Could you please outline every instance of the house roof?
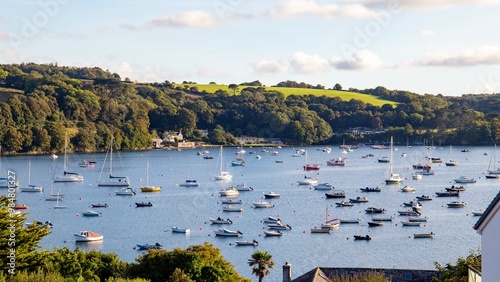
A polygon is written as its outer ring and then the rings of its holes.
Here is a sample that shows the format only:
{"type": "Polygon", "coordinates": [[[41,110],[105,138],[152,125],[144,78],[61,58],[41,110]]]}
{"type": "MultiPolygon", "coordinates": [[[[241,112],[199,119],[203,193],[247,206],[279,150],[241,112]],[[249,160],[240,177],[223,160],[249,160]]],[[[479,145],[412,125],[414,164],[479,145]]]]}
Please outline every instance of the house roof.
{"type": "Polygon", "coordinates": [[[497,206],[500,202],[500,191],[489,205],[483,214],[476,223],[473,227],[473,228],[479,232],[481,232],[484,228],[485,224],[487,224],[493,215],[492,213],[497,210],[498,210],[497,206]]]}
{"type": "Polygon", "coordinates": [[[322,271],[320,267],[318,267],[314,269],[292,280],[294,282],[326,282],[330,281],[327,275],[322,271]]]}

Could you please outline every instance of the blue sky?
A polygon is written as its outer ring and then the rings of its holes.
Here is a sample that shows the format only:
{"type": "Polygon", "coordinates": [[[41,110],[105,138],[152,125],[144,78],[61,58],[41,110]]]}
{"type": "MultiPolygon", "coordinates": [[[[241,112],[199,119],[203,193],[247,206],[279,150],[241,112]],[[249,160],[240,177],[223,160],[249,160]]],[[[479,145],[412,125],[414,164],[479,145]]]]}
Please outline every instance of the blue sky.
{"type": "Polygon", "coordinates": [[[259,80],[265,85],[273,85],[284,80],[293,80],[330,88],[338,82],[346,89],[351,88],[365,89],[380,86],[426,94],[459,95],[469,93],[500,93],[500,25],[497,18],[500,13],[500,0],[343,0],[337,1],[303,0],[274,1],[222,0],[197,1],[133,0],[84,1],[72,0],[0,0],[0,63],[32,62],[76,66],[97,66],[117,73],[134,81],[161,82],[167,80],[175,82],[190,81],[201,83],[216,82],[226,84],[259,80]]]}

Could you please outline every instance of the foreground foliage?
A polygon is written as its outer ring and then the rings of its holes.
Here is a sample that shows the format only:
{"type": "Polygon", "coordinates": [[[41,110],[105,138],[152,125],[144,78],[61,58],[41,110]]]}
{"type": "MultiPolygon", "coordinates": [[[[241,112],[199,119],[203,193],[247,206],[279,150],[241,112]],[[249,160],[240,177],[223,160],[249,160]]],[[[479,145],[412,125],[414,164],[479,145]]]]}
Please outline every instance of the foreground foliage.
{"type": "Polygon", "coordinates": [[[471,251],[469,255],[465,258],[461,257],[457,259],[456,266],[449,263],[443,266],[436,262],[435,263],[436,268],[440,271],[440,278],[435,278],[434,281],[445,282],[468,282],[468,267],[471,266],[479,270],[481,269],[481,257],[479,249],[477,252],[471,251]]]}
{"type": "Polygon", "coordinates": [[[177,248],[171,251],[161,250],[150,250],[136,259],[136,262],[131,265],[128,271],[128,277],[138,277],[148,279],[154,282],[158,281],[251,281],[240,276],[231,264],[223,258],[219,249],[214,248],[212,244],[206,243],[203,245],[193,245],[184,250],[177,248]]]}

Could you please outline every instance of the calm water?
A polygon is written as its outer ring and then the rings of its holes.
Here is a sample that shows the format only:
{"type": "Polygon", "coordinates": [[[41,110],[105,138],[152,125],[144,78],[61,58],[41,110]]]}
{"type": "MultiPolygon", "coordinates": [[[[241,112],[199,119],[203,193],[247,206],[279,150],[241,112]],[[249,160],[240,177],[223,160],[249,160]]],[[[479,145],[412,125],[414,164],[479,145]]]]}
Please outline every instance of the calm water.
{"type": "MultiPolygon", "coordinates": [[[[28,161],[31,160],[31,182],[45,187],[45,193],[18,192],[19,203],[28,205],[28,220],[51,221],[54,226],[51,234],[42,241],[43,248],[64,247],[94,248],[107,252],[116,252],[123,260],[131,262],[143,252],[133,249],[137,243],[162,243],[166,249],[210,242],[221,249],[224,257],[234,265],[241,275],[254,279],[246,262],[255,250],[268,251],[273,257],[276,267],[269,276],[270,281],[281,281],[281,266],[286,262],[292,263],[292,277],[296,277],[317,266],[435,269],[434,262],[454,263],[459,256],[467,256],[471,250],[477,250],[480,245],[480,237],[472,227],[479,218],[472,216],[471,211],[484,210],[499,191],[500,180],[484,178],[494,147],[472,147],[468,153],[462,153],[460,147],[454,147],[450,155],[449,148],[398,147],[394,152],[393,170],[408,178],[403,185],[385,186],[384,178],[388,171],[388,164],[378,163],[377,157],[389,156],[389,150],[374,150],[366,146],[346,154],[347,163],[346,167],[328,167],[325,162],[342,154],[336,146],[329,155],[315,147],[307,147],[309,162],[323,164],[320,171],[306,173],[310,176],[318,175],[320,182],[330,182],[339,190],[344,190],[349,198],[365,195],[371,202],[343,208],[335,207],[336,199],[325,199],[324,192],[295,184],[306,174],[302,169],[305,157],[291,157],[297,148],[278,149],[280,155],[274,156],[257,148],[246,148],[246,167],[230,167],[230,161],[235,158],[236,148],[224,148],[224,163],[234,176],[231,182],[216,182],[212,180],[217,164],[218,148],[209,149],[214,160],[206,160],[196,154],[197,150],[170,151],[162,150],[114,153],[113,174],[130,176],[132,187],[138,191],[136,196],[116,196],[112,187],[97,187],[106,154],[68,154],[68,167],[81,173],[85,178],[84,183],[55,183],[52,189],[66,195],[63,204],[69,209],[59,210],[51,208],[57,203],[43,200],[51,191],[51,179],[54,174],[61,174],[63,169],[63,155],[54,161],[47,156],[24,156],[2,157],[3,170],[11,169],[16,172],[21,186],[28,183],[28,161]],[[467,190],[459,198],[468,204],[464,209],[451,209],[445,204],[457,198],[439,198],[423,203],[422,214],[430,219],[420,227],[402,227],[400,222],[406,218],[397,215],[397,210],[403,210],[402,204],[421,194],[431,195],[452,185],[453,179],[465,174],[478,180],[476,184],[466,184],[467,190]],[[254,191],[240,193],[244,209],[242,213],[222,213],[218,189],[244,182],[253,187],[254,191]],[[214,231],[222,225],[210,225],[209,217],[232,218],[234,223],[229,228],[243,232],[242,240],[258,239],[259,247],[238,247],[234,245],[235,238],[214,237],[214,231]],[[444,162],[450,158],[459,162],[459,166],[447,168],[444,164],[432,164],[435,174],[418,181],[411,179],[411,165],[422,160],[424,156],[440,157],[444,162]],[[330,234],[310,234],[310,229],[324,222],[328,205],[330,217],[349,218],[361,218],[361,224],[342,225],[330,234]],[[285,224],[290,224],[293,229],[285,232],[282,237],[264,237],[262,219],[269,215],[280,216],[285,224]],[[367,221],[372,217],[364,213],[364,209],[370,206],[385,208],[388,215],[394,215],[394,221],[381,227],[368,228],[367,221]],[[87,229],[104,234],[104,241],[96,244],[75,244],[73,233],[87,229]],[[274,200],[275,207],[270,209],[252,209],[252,201],[258,201],[268,190],[280,193],[282,198],[274,200]],[[97,210],[103,213],[103,217],[93,218],[79,216],[93,203],[107,203],[109,208],[97,210]],[[146,184],[146,168],[149,161],[149,183],[163,186],[160,193],[141,193],[139,187],[146,184]],[[177,186],[187,178],[199,180],[200,188],[188,188],[177,186]],[[434,239],[413,240],[413,233],[432,232],[437,233],[434,239]],[[382,193],[361,193],[359,187],[378,186],[383,187],[382,193]],[[192,229],[189,235],[171,233],[171,225],[192,229]],[[79,168],[77,163],[85,159],[98,162],[94,168],[79,168]],[[353,235],[369,234],[373,239],[369,242],[353,240],[353,235]],[[150,201],[155,206],[147,208],[135,208],[135,202],[150,201]],[[410,185],[418,189],[413,194],[398,191],[405,185],[410,185]],[[374,154],[375,158],[361,158],[368,153],[374,154]],[[256,159],[257,153],[263,159],[256,159]]],[[[106,163],[102,174],[107,177],[109,164],[106,163]]]]}

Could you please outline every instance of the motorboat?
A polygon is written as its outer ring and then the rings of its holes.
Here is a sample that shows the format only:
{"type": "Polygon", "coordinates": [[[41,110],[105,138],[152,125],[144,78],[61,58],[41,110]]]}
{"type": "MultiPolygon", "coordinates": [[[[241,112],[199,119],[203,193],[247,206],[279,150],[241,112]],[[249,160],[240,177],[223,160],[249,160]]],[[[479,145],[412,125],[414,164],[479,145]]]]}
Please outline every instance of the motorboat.
{"type": "Polygon", "coordinates": [[[408,221],[411,222],[427,222],[428,218],[427,220],[427,217],[412,217],[408,218],[408,221]]]}
{"type": "Polygon", "coordinates": [[[423,173],[421,172],[417,172],[413,174],[412,177],[413,180],[421,180],[423,177],[423,173]]]}
{"type": "Polygon", "coordinates": [[[422,205],[420,202],[416,201],[412,201],[408,202],[404,202],[403,205],[403,206],[408,207],[412,207],[418,209],[419,209],[423,206],[422,205]]]}
{"type": "Polygon", "coordinates": [[[44,191],[43,187],[31,184],[30,184],[26,187],[20,187],[19,189],[23,192],[42,192],[44,191]]]}
{"type": "Polygon", "coordinates": [[[459,191],[449,191],[451,192],[445,191],[447,192],[435,192],[436,196],[441,197],[457,197],[461,194],[460,193],[459,191]]]}
{"type": "Polygon", "coordinates": [[[199,187],[199,182],[198,184],[197,180],[193,179],[188,179],[183,183],[179,184],[179,186],[184,187],[199,187]]]}
{"type": "Polygon", "coordinates": [[[74,234],[76,243],[77,242],[83,242],[102,241],[103,239],[103,235],[89,230],[84,230],[74,234]]]}
{"type": "Polygon", "coordinates": [[[268,225],[269,229],[276,230],[290,230],[292,229],[290,225],[286,224],[286,225],[280,222],[275,222],[277,223],[269,223],[268,225]]]}
{"type": "Polygon", "coordinates": [[[303,169],[306,171],[315,171],[320,170],[320,164],[307,164],[303,166],[303,169]]]}
{"type": "Polygon", "coordinates": [[[314,178],[306,176],[305,175],[304,179],[299,180],[297,181],[298,185],[314,185],[318,183],[318,178],[314,178]]]}
{"type": "Polygon", "coordinates": [[[384,224],[384,222],[382,221],[368,221],[368,226],[373,227],[379,226],[383,226],[384,224]]]}
{"type": "Polygon", "coordinates": [[[275,199],[280,198],[280,194],[279,193],[271,192],[273,191],[266,193],[264,193],[264,197],[267,199],[275,199]]]}
{"type": "Polygon", "coordinates": [[[325,193],[326,198],[345,198],[346,196],[345,192],[340,190],[336,191],[335,191],[331,193],[325,193]]]}
{"type": "Polygon", "coordinates": [[[367,155],[363,155],[362,158],[371,158],[376,157],[372,154],[365,154],[367,155]]]}
{"type": "Polygon", "coordinates": [[[119,190],[115,190],[115,194],[117,195],[124,196],[132,196],[136,194],[136,193],[132,188],[128,187],[124,187],[119,190]]]}
{"type": "Polygon", "coordinates": [[[311,233],[326,233],[330,234],[331,230],[331,228],[327,227],[326,228],[320,227],[322,228],[318,228],[314,227],[316,228],[311,228],[311,233]]]}
{"type": "Polygon", "coordinates": [[[109,205],[105,203],[103,204],[92,204],[90,205],[94,208],[107,208],[108,206],[109,205]]]}
{"type": "Polygon", "coordinates": [[[415,239],[420,238],[433,238],[434,235],[436,235],[432,232],[428,233],[415,233],[414,236],[415,239]]]}
{"type": "Polygon", "coordinates": [[[88,211],[82,212],[82,216],[91,217],[99,217],[103,215],[101,214],[103,213],[90,210],[86,210],[88,211]]]}
{"type": "Polygon", "coordinates": [[[446,187],[445,190],[448,191],[458,191],[463,192],[461,191],[466,191],[466,187],[462,186],[456,186],[452,185],[451,187],[446,187]]]}
{"type": "Polygon", "coordinates": [[[186,228],[183,228],[175,226],[171,226],[172,232],[175,233],[190,233],[190,229],[186,228]]]}
{"type": "Polygon", "coordinates": [[[154,205],[150,202],[136,202],[135,205],[136,203],[136,207],[151,207],[154,205]]]}
{"type": "Polygon", "coordinates": [[[53,224],[49,221],[45,221],[45,223],[37,221],[36,219],[33,223],[25,223],[26,226],[34,226],[41,227],[52,228],[53,224]]]}
{"type": "Polygon", "coordinates": [[[224,207],[221,209],[225,212],[242,212],[243,210],[243,208],[241,207],[235,207],[231,205],[229,205],[224,207]]]}
{"type": "Polygon", "coordinates": [[[422,214],[418,211],[414,210],[405,210],[401,211],[398,211],[399,215],[404,216],[419,216],[422,214]]]}
{"type": "Polygon", "coordinates": [[[464,208],[466,207],[466,203],[465,202],[457,201],[453,201],[449,203],[447,203],[447,204],[449,208],[464,208]]]}
{"type": "Polygon", "coordinates": [[[445,162],[445,165],[448,166],[458,166],[458,162],[453,160],[449,160],[448,162],[445,162]]]}
{"type": "Polygon", "coordinates": [[[431,201],[432,199],[432,197],[428,195],[423,195],[419,196],[416,196],[416,199],[419,201],[431,201]]]}
{"type": "Polygon", "coordinates": [[[401,192],[413,192],[417,190],[414,188],[414,187],[406,185],[407,186],[404,186],[401,190],[401,192]]]}
{"type": "Polygon", "coordinates": [[[401,221],[403,227],[404,226],[420,226],[421,222],[409,221],[401,221]]]}
{"type": "Polygon", "coordinates": [[[231,165],[234,166],[245,166],[246,164],[245,160],[242,158],[239,157],[237,158],[231,162],[231,165]]]}
{"type": "Polygon", "coordinates": [[[92,161],[88,161],[84,159],[83,161],[78,164],[80,168],[81,167],[85,168],[94,167],[96,163],[97,162],[92,161]]]}
{"type": "Polygon", "coordinates": [[[233,197],[235,197],[239,195],[239,191],[233,186],[231,186],[231,187],[223,189],[222,188],[219,192],[220,196],[233,197]]]}
{"type": "Polygon", "coordinates": [[[214,232],[216,236],[229,237],[240,237],[243,233],[242,234],[239,230],[235,231],[224,228],[223,229],[215,230],[214,232]]]}
{"type": "Polygon", "coordinates": [[[422,175],[433,175],[435,174],[433,170],[423,170],[421,171],[422,175]]]}
{"type": "Polygon", "coordinates": [[[221,201],[222,204],[228,204],[230,205],[235,204],[241,204],[244,202],[240,199],[241,200],[236,200],[232,198],[228,198],[226,199],[221,201]]]}
{"type": "Polygon", "coordinates": [[[254,240],[250,241],[235,241],[235,244],[238,246],[258,246],[258,241],[254,240]]]}
{"type": "Polygon", "coordinates": [[[357,240],[364,240],[368,241],[372,239],[371,238],[369,235],[363,236],[365,235],[354,235],[354,239],[357,240]]]}
{"type": "Polygon", "coordinates": [[[483,211],[472,211],[473,216],[481,216],[485,213],[483,211]]]}
{"type": "Polygon", "coordinates": [[[367,197],[361,196],[359,196],[355,198],[351,198],[350,201],[350,202],[355,203],[365,203],[369,201],[367,197]]]}
{"type": "Polygon", "coordinates": [[[393,217],[392,216],[389,216],[385,217],[372,217],[372,221],[378,222],[381,221],[386,221],[388,222],[393,220],[393,217]]]}
{"type": "Polygon", "coordinates": [[[361,220],[359,218],[355,219],[342,219],[341,217],[340,222],[340,224],[359,224],[361,220]]]}
{"type": "Polygon", "coordinates": [[[381,192],[381,189],[378,187],[366,187],[365,188],[361,188],[359,189],[363,192],[381,192]]]}
{"type": "Polygon", "coordinates": [[[214,156],[209,155],[205,155],[204,157],[203,155],[203,159],[214,159],[214,156]]]}
{"type": "Polygon", "coordinates": [[[279,217],[275,217],[269,216],[262,221],[265,223],[271,223],[275,224],[282,221],[281,220],[279,217]]]}
{"type": "Polygon", "coordinates": [[[320,183],[312,187],[316,190],[331,190],[335,188],[332,184],[328,182],[323,182],[325,183],[320,183]]]}
{"type": "Polygon", "coordinates": [[[274,204],[272,203],[261,200],[257,202],[254,202],[252,203],[254,208],[270,208],[274,207],[274,204]]]}
{"type": "Polygon", "coordinates": [[[365,210],[366,213],[372,213],[370,214],[377,213],[384,213],[385,211],[385,209],[381,208],[370,207],[366,209],[365,210]]]}
{"type": "Polygon", "coordinates": [[[462,175],[462,176],[458,177],[460,178],[454,179],[455,183],[476,183],[476,180],[472,178],[467,177],[469,176],[462,175]]]}
{"type": "Polygon", "coordinates": [[[232,224],[233,222],[229,218],[225,219],[223,219],[219,217],[216,219],[214,219],[210,218],[211,223],[214,224],[232,224]]]}
{"type": "Polygon", "coordinates": [[[338,207],[354,206],[354,204],[350,201],[343,201],[335,203],[338,207]]]}
{"type": "Polygon", "coordinates": [[[163,247],[162,245],[158,243],[153,244],[149,244],[145,243],[147,244],[138,244],[136,245],[138,250],[142,250],[157,249],[162,249],[163,247]]]}
{"type": "Polygon", "coordinates": [[[282,236],[282,232],[278,230],[264,230],[265,237],[266,236],[270,236],[268,237],[275,236],[282,236]]]}
{"type": "Polygon", "coordinates": [[[390,159],[386,157],[383,157],[376,160],[380,163],[390,163],[390,159]]]}
{"type": "Polygon", "coordinates": [[[253,191],[253,188],[248,185],[245,183],[241,183],[239,184],[238,184],[234,187],[239,191],[253,191]]]}
{"type": "Polygon", "coordinates": [[[336,158],[326,161],[327,165],[328,166],[345,166],[345,159],[340,157],[336,158]]]}

